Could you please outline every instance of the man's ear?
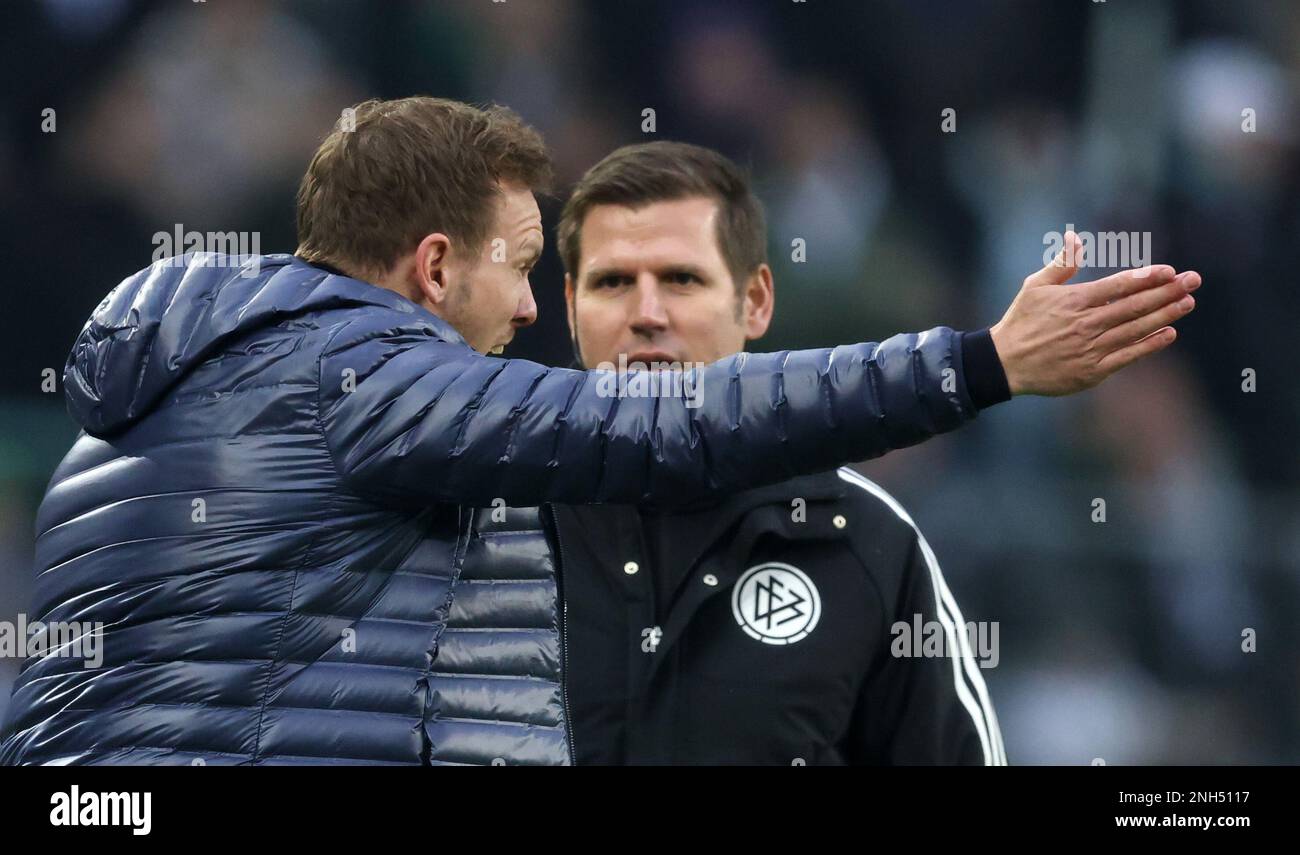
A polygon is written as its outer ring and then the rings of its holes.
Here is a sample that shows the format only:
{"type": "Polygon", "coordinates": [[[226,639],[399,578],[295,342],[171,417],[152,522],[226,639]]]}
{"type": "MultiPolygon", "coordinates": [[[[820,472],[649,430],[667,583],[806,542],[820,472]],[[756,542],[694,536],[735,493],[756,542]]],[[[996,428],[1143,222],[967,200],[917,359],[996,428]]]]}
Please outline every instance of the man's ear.
{"type": "Polygon", "coordinates": [[[768,331],[774,308],[774,283],[770,267],[766,264],[761,264],[757,270],[749,277],[745,287],[743,302],[743,320],[745,328],[745,337],[747,341],[760,338],[768,331]]]}
{"type": "Polygon", "coordinates": [[[449,268],[451,260],[452,243],[444,233],[431,233],[423,238],[415,251],[414,264],[411,275],[414,280],[412,284],[420,295],[432,307],[440,306],[447,300],[449,292],[449,268]]]}
{"type": "Polygon", "coordinates": [[[565,275],[564,293],[566,304],[566,314],[571,337],[576,331],[576,319],[575,288],[572,277],[567,271],[565,275]]]}

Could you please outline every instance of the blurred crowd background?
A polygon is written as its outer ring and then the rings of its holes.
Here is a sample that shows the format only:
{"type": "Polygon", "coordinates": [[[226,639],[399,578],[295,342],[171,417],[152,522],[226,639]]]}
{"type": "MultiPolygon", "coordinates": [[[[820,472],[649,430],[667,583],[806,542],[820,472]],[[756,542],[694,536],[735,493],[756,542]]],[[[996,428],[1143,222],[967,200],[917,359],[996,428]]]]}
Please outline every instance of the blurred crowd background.
{"type": "MultiPolygon", "coordinates": [[[[999,621],[1000,663],[986,672],[1012,763],[1300,763],[1300,385],[1296,357],[1300,310],[1294,254],[1300,244],[1300,5],[1289,0],[1088,2],[1084,0],[757,0],[745,3],[655,0],[475,0],[348,2],[33,0],[5,4],[0,50],[0,269],[5,277],[0,400],[0,620],[13,621],[29,604],[34,515],[47,479],[76,433],[59,393],[42,392],[42,369],[61,369],[80,326],[111,286],[149,262],[156,231],[257,231],[263,253],[294,250],[293,193],[311,152],[345,106],[365,98],[427,94],[508,104],[543,131],[559,160],[560,192],[542,208],[551,228],[566,186],[616,145],[646,140],[644,110],[654,109],[655,137],[713,145],[751,169],[768,211],[778,313],[762,351],[876,339],[942,324],[968,330],[996,322],[1027,275],[1042,265],[1045,235],[1066,230],[1149,232],[1155,260],[1202,272],[1205,284],[1174,348],[1073,399],[1022,399],[989,412],[969,429],[859,467],[905,503],[932,544],[967,620],[999,621]],[[44,109],[55,109],[56,132],[42,132],[44,109]],[[806,241],[806,262],[791,260],[794,239],[806,241]],[[940,129],[946,108],[955,110],[955,132],[940,129]],[[1093,521],[1097,498],[1106,500],[1106,522],[1093,521]]],[[[568,365],[559,263],[549,230],[547,255],[532,279],[542,316],[508,354],[568,365]]],[[[19,662],[0,658],[0,710],[19,662]]]]}

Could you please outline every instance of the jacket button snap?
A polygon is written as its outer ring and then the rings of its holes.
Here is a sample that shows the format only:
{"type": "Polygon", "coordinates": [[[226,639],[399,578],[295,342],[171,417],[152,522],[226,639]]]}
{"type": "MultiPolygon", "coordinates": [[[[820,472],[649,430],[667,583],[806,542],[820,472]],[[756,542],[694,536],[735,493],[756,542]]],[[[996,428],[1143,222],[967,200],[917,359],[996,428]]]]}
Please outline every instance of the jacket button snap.
{"type": "Polygon", "coordinates": [[[710,586],[718,586],[718,578],[712,573],[704,575],[703,580],[704,584],[710,586]]]}
{"type": "Polygon", "coordinates": [[[832,522],[837,529],[842,529],[846,527],[847,521],[845,517],[837,514],[833,517],[832,522]]]}
{"type": "Polygon", "coordinates": [[[629,561],[624,566],[624,572],[629,575],[633,575],[637,573],[639,569],[637,562],[629,561]]]}

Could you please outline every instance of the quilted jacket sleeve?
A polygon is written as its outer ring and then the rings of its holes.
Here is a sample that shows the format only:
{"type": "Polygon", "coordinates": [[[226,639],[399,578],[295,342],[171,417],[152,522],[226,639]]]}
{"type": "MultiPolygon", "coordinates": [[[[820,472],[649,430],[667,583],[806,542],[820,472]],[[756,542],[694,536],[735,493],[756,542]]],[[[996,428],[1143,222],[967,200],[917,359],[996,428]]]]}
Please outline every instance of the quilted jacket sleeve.
{"type": "Polygon", "coordinates": [[[976,415],[962,370],[961,335],[946,327],[867,343],[822,349],[731,356],[695,372],[678,396],[620,397],[615,374],[550,368],[524,360],[484,357],[459,342],[444,341],[429,327],[380,328],[377,324],[353,323],[334,334],[321,357],[320,418],[338,472],[352,488],[386,502],[489,505],[499,498],[511,507],[553,502],[684,503],[816,472],[911,445],[961,425],[976,415]]]}

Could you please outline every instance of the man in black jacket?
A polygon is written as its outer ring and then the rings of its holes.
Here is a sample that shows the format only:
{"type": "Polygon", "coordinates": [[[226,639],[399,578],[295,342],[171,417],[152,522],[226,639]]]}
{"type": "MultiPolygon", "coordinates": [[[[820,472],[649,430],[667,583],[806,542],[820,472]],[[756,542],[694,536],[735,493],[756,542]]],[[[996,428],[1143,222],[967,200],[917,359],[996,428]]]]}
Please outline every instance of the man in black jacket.
{"type": "MultiPolygon", "coordinates": [[[[941,575],[934,553],[903,508],[878,486],[848,468],[740,492],[687,510],[641,505],[555,506],[554,515],[566,610],[571,737],[579,763],[1005,764],[1002,736],[980,669],[997,664],[996,624],[967,625],[941,575]]],[[[763,213],[743,174],[729,160],[707,149],[675,143],[654,143],[620,148],[586,174],[567,203],[558,232],[576,357],[588,368],[642,366],[648,373],[711,362],[736,353],[765,332],[773,311],[773,283],[766,261],[763,213]]],[[[1115,300],[1093,357],[1108,372],[1145,353],[1172,331],[1166,325],[1191,308],[1178,294],[1155,306],[1153,290],[1115,300]]],[[[962,336],[971,398],[980,409],[1036,387],[1046,378],[1005,375],[997,353],[1015,346],[996,327],[962,336]]],[[[1078,240],[1071,234],[1061,258],[1027,281],[1018,303],[1071,278],[1078,240]]],[[[642,382],[640,395],[675,394],[642,382]]],[[[1195,286],[1184,273],[1168,287],[1195,286]]]]}

